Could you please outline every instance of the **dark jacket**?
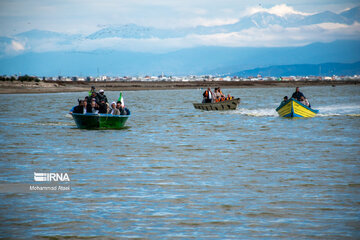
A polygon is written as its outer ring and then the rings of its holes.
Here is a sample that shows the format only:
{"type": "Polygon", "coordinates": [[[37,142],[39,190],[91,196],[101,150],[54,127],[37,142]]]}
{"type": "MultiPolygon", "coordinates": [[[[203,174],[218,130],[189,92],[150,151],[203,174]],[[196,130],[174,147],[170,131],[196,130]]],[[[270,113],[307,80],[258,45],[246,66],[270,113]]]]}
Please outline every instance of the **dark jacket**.
{"type": "Polygon", "coordinates": [[[100,102],[99,100],[98,93],[95,97],[91,96],[88,97],[88,105],[91,105],[92,100],[94,99],[97,104],[101,103],[100,102]]]}
{"type": "Polygon", "coordinates": [[[74,106],[73,113],[78,113],[83,114],[84,108],[84,106],[81,106],[79,105],[75,107],[74,106]]]}
{"type": "Polygon", "coordinates": [[[306,97],[302,94],[304,93],[302,93],[299,91],[300,92],[295,92],[292,94],[292,98],[297,99],[295,100],[300,100],[300,99],[303,95],[304,99],[306,97]]]}
{"type": "MultiPolygon", "coordinates": [[[[87,113],[96,113],[92,111],[92,108],[90,104],[88,104],[87,107],[87,113]]],[[[94,109],[95,111],[100,109],[96,107],[94,109]]]]}
{"type": "Polygon", "coordinates": [[[97,95],[99,102],[104,101],[106,102],[104,103],[108,103],[108,101],[106,95],[103,95],[99,93],[98,95],[97,93],[97,95]]]}
{"type": "Polygon", "coordinates": [[[107,114],[107,104],[100,104],[99,107],[99,113],[103,114],[107,114]]]}

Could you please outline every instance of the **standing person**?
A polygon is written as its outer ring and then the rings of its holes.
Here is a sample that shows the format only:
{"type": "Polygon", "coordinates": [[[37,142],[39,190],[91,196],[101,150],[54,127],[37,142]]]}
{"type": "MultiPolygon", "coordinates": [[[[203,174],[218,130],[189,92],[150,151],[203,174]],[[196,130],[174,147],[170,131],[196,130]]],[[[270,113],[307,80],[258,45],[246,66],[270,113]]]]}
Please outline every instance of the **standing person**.
{"type": "Polygon", "coordinates": [[[299,87],[296,87],[296,91],[292,94],[292,98],[293,98],[299,101],[301,100],[301,96],[302,97],[306,98],[305,97],[299,90],[299,87]]]}
{"type": "Polygon", "coordinates": [[[93,101],[94,101],[98,104],[100,102],[96,92],[92,92],[90,97],[88,97],[88,103],[90,106],[93,101]]]}
{"type": "Polygon", "coordinates": [[[225,96],[221,90],[220,86],[219,88],[218,86],[218,90],[220,97],[221,98],[225,98],[225,96]]]}
{"type": "Polygon", "coordinates": [[[99,94],[96,96],[98,96],[99,102],[104,101],[106,102],[104,103],[108,103],[108,99],[107,98],[105,94],[104,96],[104,91],[102,88],[100,91],[99,89],[99,94]]]}
{"type": "Polygon", "coordinates": [[[220,100],[221,95],[219,91],[219,88],[215,88],[214,91],[214,98],[215,102],[219,102],[220,100]]]}
{"type": "Polygon", "coordinates": [[[90,97],[94,91],[96,93],[95,87],[93,86],[92,86],[90,91],[88,92],[89,94],[90,97]]]}
{"type": "Polygon", "coordinates": [[[214,96],[214,95],[209,87],[203,94],[203,103],[211,103],[214,96]]]}

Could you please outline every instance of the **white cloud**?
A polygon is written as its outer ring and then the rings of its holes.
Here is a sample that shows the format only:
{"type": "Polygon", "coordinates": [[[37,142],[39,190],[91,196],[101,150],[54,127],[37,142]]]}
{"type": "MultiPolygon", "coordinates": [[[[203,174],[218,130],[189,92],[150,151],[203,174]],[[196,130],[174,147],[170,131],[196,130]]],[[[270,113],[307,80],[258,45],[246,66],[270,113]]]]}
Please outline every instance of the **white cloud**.
{"type": "Polygon", "coordinates": [[[237,18],[223,17],[225,18],[203,18],[199,17],[197,18],[192,18],[184,20],[182,22],[184,26],[189,26],[193,27],[200,26],[205,26],[207,27],[224,25],[229,24],[233,24],[239,21],[238,20],[237,18]]]}
{"type": "Polygon", "coordinates": [[[285,4],[281,4],[279,5],[275,5],[275,6],[268,9],[261,6],[253,7],[247,9],[245,13],[245,15],[250,15],[261,12],[264,12],[276,15],[282,17],[283,17],[290,14],[308,15],[312,15],[309,13],[308,13],[297,11],[292,7],[288,6],[285,4]]]}
{"type": "Polygon", "coordinates": [[[19,42],[18,42],[14,40],[12,40],[11,43],[11,48],[15,51],[21,51],[25,50],[25,49],[24,45],[19,42]]]}
{"type": "MultiPolygon", "coordinates": [[[[327,23],[308,25],[309,26],[287,28],[277,25],[272,25],[267,28],[251,28],[236,32],[204,35],[194,34],[179,38],[175,38],[161,39],[157,38],[143,39],[125,39],[116,37],[101,39],[89,39],[81,38],[65,44],[54,39],[51,41],[39,41],[31,42],[31,51],[39,52],[54,51],[91,51],[99,49],[103,49],[124,51],[149,52],[162,53],[187,48],[202,46],[246,47],[282,47],[301,46],[316,42],[329,42],[341,39],[357,39],[360,34],[360,23],[356,23],[349,25],[327,23]]],[[[21,49],[20,44],[17,49],[21,49]]]]}

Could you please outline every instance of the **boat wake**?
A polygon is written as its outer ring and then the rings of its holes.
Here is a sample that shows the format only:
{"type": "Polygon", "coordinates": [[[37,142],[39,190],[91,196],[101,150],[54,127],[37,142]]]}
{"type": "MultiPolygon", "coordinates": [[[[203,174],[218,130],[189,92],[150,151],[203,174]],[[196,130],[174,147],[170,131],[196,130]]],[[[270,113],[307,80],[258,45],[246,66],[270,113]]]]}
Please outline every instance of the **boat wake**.
{"type": "MultiPolygon", "coordinates": [[[[322,117],[335,116],[345,116],[360,117],[360,105],[354,104],[337,104],[333,105],[315,107],[314,109],[319,110],[319,114],[315,115],[318,116],[322,117]]],[[[236,114],[249,116],[260,117],[277,117],[279,116],[275,109],[276,108],[265,108],[253,109],[239,108],[234,111],[231,111],[231,114],[236,114]]]]}
{"type": "Polygon", "coordinates": [[[258,117],[277,117],[278,115],[275,109],[269,108],[252,109],[240,108],[236,110],[231,113],[236,114],[251,116],[258,117]]]}
{"type": "Polygon", "coordinates": [[[315,109],[321,110],[319,111],[321,112],[317,115],[320,116],[360,116],[360,105],[356,104],[333,104],[335,105],[321,106],[315,109]]]}

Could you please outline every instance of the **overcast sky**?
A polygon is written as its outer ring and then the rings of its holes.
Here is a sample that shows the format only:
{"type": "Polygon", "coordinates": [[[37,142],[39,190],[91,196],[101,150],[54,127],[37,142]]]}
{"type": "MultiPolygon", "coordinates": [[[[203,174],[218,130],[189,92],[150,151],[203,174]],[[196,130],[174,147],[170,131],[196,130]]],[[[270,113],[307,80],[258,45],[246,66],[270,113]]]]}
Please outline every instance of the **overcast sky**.
{"type": "Polygon", "coordinates": [[[21,32],[33,29],[37,29],[71,33],[76,33],[87,34],[97,30],[104,25],[116,25],[132,23],[136,24],[161,28],[168,28],[185,27],[199,25],[218,25],[228,23],[234,23],[238,19],[245,15],[250,13],[257,9],[266,8],[270,8],[276,5],[285,4],[296,11],[306,13],[314,13],[329,10],[335,12],[340,12],[346,9],[359,5],[359,0],[289,0],[285,1],[271,0],[262,1],[246,0],[179,0],[175,1],[169,0],[98,0],[99,1],[89,0],[0,0],[0,35],[12,35],[21,32]]]}
{"type": "Polygon", "coordinates": [[[280,16],[292,13],[307,15],[327,11],[338,13],[360,5],[359,0],[289,0],[285,1],[271,0],[264,1],[244,0],[180,0],[176,1],[166,0],[96,0],[0,0],[0,36],[11,37],[10,41],[0,37],[0,56],[15,55],[30,51],[36,52],[59,51],[88,51],[103,49],[148,52],[166,52],[186,48],[203,46],[246,47],[274,47],[303,46],[315,42],[328,42],[345,39],[360,40],[360,23],[356,22],[350,25],[335,23],[325,23],[299,26],[295,27],[285,27],[270,24],[266,27],[251,27],[234,32],[220,33],[215,33],[207,35],[193,34],[175,38],[159,38],[155,37],[143,39],[123,38],[115,36],[97,39],[91,39],[84,37],[106,26],[115,25],[134,24],[159,28],[176,28],[201,26],[211,26],[235,23],[243,17],[259,12],[266,12],[280,16]],[[60,37],[33,40],[14,35],[34,29],[43,30],[72,34],[80,34],[81,38],[70,34],[64,39],[60,37]]]}

